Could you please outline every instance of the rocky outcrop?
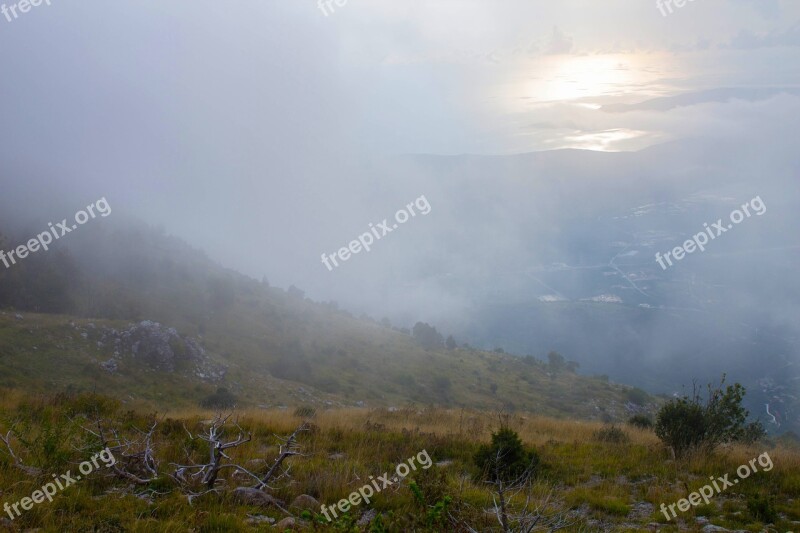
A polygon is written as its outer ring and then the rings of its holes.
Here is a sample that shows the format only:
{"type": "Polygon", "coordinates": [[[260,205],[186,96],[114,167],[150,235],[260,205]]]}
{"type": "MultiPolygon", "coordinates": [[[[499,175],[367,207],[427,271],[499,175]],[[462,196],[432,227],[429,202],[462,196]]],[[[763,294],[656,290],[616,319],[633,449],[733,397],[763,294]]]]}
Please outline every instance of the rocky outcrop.
{"type": "MultiPolygon", "coordinates": [[[[213,383],[223,381],[227,371],[225,367],[213,361],[199,342],[189,337],[180,335],[175,328],[166,327],[157,322],[145,320],[122,330],[103,328],[99,333],[98,347],[114,348],[113,357],[100,364],[104,369],[112,373],[117,371],[120,362],[125,358],[130,358],[143,363],[154,370],[172,373],[181,370],[205,381],[213,383]]],[[[89,329],[95,329],[93,324],[89,324],[89,329]]],[[[88,332],[83,332],[82,335],[88,336],[88,332]]]]}

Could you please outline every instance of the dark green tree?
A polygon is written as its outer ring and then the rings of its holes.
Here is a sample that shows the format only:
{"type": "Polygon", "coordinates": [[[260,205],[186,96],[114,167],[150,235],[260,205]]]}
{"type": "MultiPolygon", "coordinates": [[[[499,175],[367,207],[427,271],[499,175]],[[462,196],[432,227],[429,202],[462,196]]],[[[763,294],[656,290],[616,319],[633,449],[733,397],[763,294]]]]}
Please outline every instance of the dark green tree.
{"type": "Polygon", "coordinates": [[[421,346],[427,350],[443,348],[444,344],[444,340],[441,334],[433,327],[426,323],[418,322],[414,325],[412,333],[414,338],[421,346]]]}
{"type": "Polygon", "coordinates": [[[557,352],[552,351],[548,353],[548,359],[550,370],[554,372],[557,372],[565,368],[566,364],[565,358],[557,352]]]}
{"type": "Polygon", "coordinates": [[[474,462],[481,472],[482,479],[491,482],[500,481],[510,485],[520,478],[527,478],[533,476],[540,462],[539,457],[535,450],[526,448],[516,432],[507,427],[501,427],[497,432],[492,434],[491,444],[485,444],[480,446],[474,458],[474,462]]]}
{"type": "Polygon", "coordinates": [[[740,441],[754,441],[762,437],[765,433],[760,422],[747,423],[749,412],[741,405],[746,392],[745,388],[739,383],[725,387],[724,374],[718,387],[708,384],[705,400],[696,385],[691,395],[673,399],[664,405],[658,412],[655,427],[656,434],[664,443],[672,449],[676,457],[681,457],[691,450],[700,449],[709,452],[721,444],[740,441]]]}
{"type": "Polygon", "coordinates": [[[452,335],[449,335],[446,340],[445,345],[448,350],[454,350],[457,346],[457,344],[455,340],[452,335]]]}

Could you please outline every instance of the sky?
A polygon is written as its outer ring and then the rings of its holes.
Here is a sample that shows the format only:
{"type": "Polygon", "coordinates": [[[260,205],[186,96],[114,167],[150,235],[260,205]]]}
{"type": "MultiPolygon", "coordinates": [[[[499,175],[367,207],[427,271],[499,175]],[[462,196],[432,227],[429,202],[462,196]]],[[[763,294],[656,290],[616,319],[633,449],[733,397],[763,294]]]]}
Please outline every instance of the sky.
{"type": "MultiPolygon", "coordinates": [[[[0,16],[0,151],[2,187],[38,190],[13,208],[40,220],[53,220],[53,198],[80,205],[104,195],[116,207],[187,240],[227,266],[284,287],[294,283],[318,300],[335,299],[372,309],[383,301],[407,310],[420,306],[421,300],[401,301],[404,295],[430,292],[428,278],[418,278],[416,290],[397,289],[391,265],[425,272],[430,257],[418,252],[439,247],[419,218],[397,233],[392,248],[353,258],[346,273],[326,271],[319,254],[332,252],[418,196],[426,193],[440,222],[454,236],[462,226],[444,199],[454,195],[435,175],[402,176],[394,158],[411,154],[503,156],[563,148],[633,153],[662,143],[695,139],[741,140],[748,130],[784,138],[787,115],[797,111],[797,97],[780,93],[751,96],[750,89],[790,90],[800,86],[800,4],[789,0],[695,0],[664,15],[655,1],[613,0],[506,1],[484,0],[387,2],[350,0],[341,6],[306,0],[217,2],[125,0],[115,2],[54,0],[9,20],[0,16]],[[609,111],[614,105],[631,104],[695,93],[690,106],[609,111]],[[734,101],[707,92],[724,87],[742,91],[734,101]]],[[[443,291],[432,292],[448,311],[466,304],[443,291]]],[[[520,248],[519,240],[509,238],[503,253],[520,248]]],[[[506,232],[515,224],[494,212],[506,232]]],[[[669,175],[681,173],[667,164],[656,172],[669,175]]],[[[492,247],[507,240],[496,235],[492,247]]]]}

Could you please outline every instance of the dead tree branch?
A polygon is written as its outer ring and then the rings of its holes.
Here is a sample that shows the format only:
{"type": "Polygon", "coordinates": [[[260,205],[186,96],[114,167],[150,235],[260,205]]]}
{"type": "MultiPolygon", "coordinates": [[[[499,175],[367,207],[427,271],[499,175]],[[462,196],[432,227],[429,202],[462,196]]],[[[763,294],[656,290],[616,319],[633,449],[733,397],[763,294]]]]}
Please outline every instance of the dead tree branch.
{"type": "Polygon", "coordinates": [[[29,475],[34,476],[38,476],[42,474],[42,469],[23,464],[25,463],[15,454],[10,442],[13,430],[9,430],[4,437],[1,433],[0,438],[5,445],[10,455],[14,462],[14,466],[29,475]]]}
{"type": "MultiPolygon", "coordinates": [[[[309,430],[309,423],[303,422],[287,439],[278,438],[283,441],[279,449],[279,454],[271,467],[260,481],[254,488],[261,489],[268,486],[268,482],[274,477],[276,472],[282,468],[282,463],[289,457],[297,455],[302,455],[299,451],[300,446],[297,442],[297,437],[298,433],[309,430]]],[[[277,479],[288,474],[288,469],[285,469],[277,479]]]]}
{"type": "Polygon", "coordinates": [[[185,485],[192,483],[186,476],[188,475],[193,481],[198,480],[210,490],[215,487],[221,468],[235,468],[259,481],[258,476],[240,465],[233,463],[223,464],[221,460],[226,459],[232,461],[231,457],[225,453],[225,451],[239,446],[251,441],[252,435],[244,431],[238,423],[234,422],[238,432],[236,439],[226,442],[223,439],[226,424],[230,418],[230,414],[224,417],[220,414],[212,420],[208,429],[205,433],[194,436],[187,429],[186,431],[192,441],[196,438],[209,443],[209,462],[201,464],[182,465],[171,463],[176,469],[173,478],[185,485]],[[196,472],[188,473],[192,470],[196,472]]]}

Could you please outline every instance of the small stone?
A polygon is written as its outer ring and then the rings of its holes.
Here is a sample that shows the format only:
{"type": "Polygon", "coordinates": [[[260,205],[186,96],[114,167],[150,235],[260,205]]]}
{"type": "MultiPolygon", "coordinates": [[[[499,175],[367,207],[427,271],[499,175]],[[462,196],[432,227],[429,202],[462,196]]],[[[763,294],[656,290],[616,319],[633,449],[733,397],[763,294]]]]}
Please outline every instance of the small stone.
{"type": "Polygon", "coordinates": [[[318,511],[321,506],[320,502],[311,496],[305,494],[301,494],[294,499],[290,505],[289,509],[294,509],[314,511],[318,511]]]}
{"type": "Polygon", "coordinates": [[[283,531],[287,529],[295,529],[295,519],[291,517],[287,517],[280,521],[276,526],[280,530],[278,531],[283,531]]]}
{"type": "Polygon", "coordinates": [[[265,508],[275,506],[280,506],[280,502],[270,495],[263,491],[252,487],[239,487],[234,490],[233,495],[235,499],[245,504],[258,506],[265,508]]]}
{"type": "Polygon", "coordinates": [[[274,524],[276,520],[273,518],[263,515],[248,515],[248,519],[245,521],[250,525],[258,525],[264,523],[270,524],[274,524]]]}
{"type": "Polygon", "coordinates": [[[358,521],[357,526],[364,527],[368,525],[375,519],[377,515],[377,511],[374,509],[370,509],[363,514],[358,521]]]}

